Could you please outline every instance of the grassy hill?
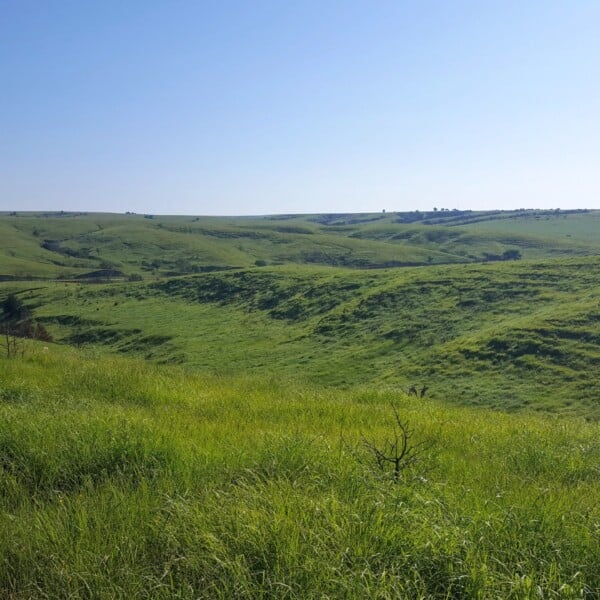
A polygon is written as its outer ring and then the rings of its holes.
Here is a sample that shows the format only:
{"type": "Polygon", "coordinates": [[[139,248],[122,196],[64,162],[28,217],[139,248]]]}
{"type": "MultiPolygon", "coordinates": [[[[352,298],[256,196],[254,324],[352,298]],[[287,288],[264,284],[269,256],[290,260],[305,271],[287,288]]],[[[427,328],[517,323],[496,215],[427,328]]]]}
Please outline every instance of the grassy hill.
{"type": "Polygon", "coordinates": [[[354,215],[313,215],[233,218],[63,213],[5,213],[0,216],[0,278],[49,278],[83,276],[103,269],[117,271],[125,275],[168,276],[228,268],[242,268],[262,264],[310,264],[359,268],[372,268],[449,263],[479,262],[490,257],[500,257],[507,251],[519,252],[524,259],[566,256],[600,255],[600,211],[527,211],[486,213],[439,211],[434,213],[389,213],[354,215]]]}
{"type": "Polygon", "coordinates": [[[114,282],[109,284],[22,282],[4,283],[5,289],[15,291],[59,342],[138,356],[162,362],[181,363],[218,375],[258,374],[279,376],[329,386],[373,385],[406,390],[410,385],[427,386],[429,395],[456,403],[510,409],[525,408],[600,417],[599,386],[595,371],[600,359],[600,260],[592,256],[574,259],[518,261],[376,270],[360,270],[299,266],[287,266],[243,269],[135,282],[114,282]]]}
{"type": "Polygon", "coordinates": [[[48,352],[33,344],[23,360],[0,359],[0,593],[5,598],[367,598],[596,598],[600,592],[599,425],[575,419],[452,407],[430,399],[416,399],[397,392],[369,389],[344,391],[297,385],[281,377],[212,377],[181,369],[53,346],[48,352]],[[413,433],[408,442],[418,460],[402,469],[397,480],[389,470],[382,471],[364,440],[381,449],[394,434],[392,404],[413,433]]]}
{"type": "Polygon", "coordinates": [[[442,210],[432,212],[220,218],[90,214],[5,214],[0,216],[0,302],[13,293],[56,342],[23,341],[17,357],[0,356],[0,598],[509,598],[596,598],[600,596],[600,382],[600,211],[525,211],[480,213],[442,210]],[[403,435],[408,430],[408,450],[396,476],[389,461],[403,435]],[[427,390],[423,398],[406,394],[411,386],[427,390]]]}
{"type": "Polygon", "coordinates": [[[161,362],[182,363],[207,372],[226,375],[245,373],[294,377],[297,381],[344,387],[375,384],[396,389],[428,386],[428,394],[456,403],[509,409],[524,408],[582,415],[596,420],[600,415],[599,386],[595,373],[600,356],[600,269],[600,211],[526,211],[504,212],[439,211],[428,213],[389,213],[354,215],[314,215],[226,218],[91,214],[6,214],[0,220],[4,257],[0,261],[0,274],[5,280],[0,293],[16,292],[59,342],[143,357],[161,362]],[[521,260],[500,260],[507,253],[520,252],[521,260]]]}

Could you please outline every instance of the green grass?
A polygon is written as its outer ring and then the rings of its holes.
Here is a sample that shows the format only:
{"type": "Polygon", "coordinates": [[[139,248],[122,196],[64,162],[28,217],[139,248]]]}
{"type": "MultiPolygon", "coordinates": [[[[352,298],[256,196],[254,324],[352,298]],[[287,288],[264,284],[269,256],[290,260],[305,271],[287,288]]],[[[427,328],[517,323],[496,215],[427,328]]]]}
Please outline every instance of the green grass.
{"type": "Polygon", "coordinates": [[[499,219],[467,225],[467,229],[478,229],[489,235],[493,235],[496,232],[541,236],[552,236],[560,243],[578,242],[597,246],[600,241],[600,211],[592,211],[587,213],[578,213],[570,214],[556,213],[535,214],[523,216],[515,216],[505,219],[499,219]]]}
{"type": "Polygon", "coordinates": [[[0,214],[0,278],[48,278],[81,276],[103,267],[116,269],[127,275],[165,276],[236,267],[249,267],[257,264],[311,264],[356,268],[375,268],[424,264],[446,264],[481,261],[486,254],[499,255],[508,250],[519,251],[524,258],[536,259],[560,256],[599,255],[600,243],[597,226],[600,211],[558,213],[554,211],[478,212],[454,212],[364,214],[360,215],[313,215],[254,217],[188,217],[69,213],[34,213],[0,214]]]}
{"type": "Polygon", "coordinates": [[[440,401],[411,399],[397,390],[358,389],[338,391],[296,384],[282,378],[206,376],[180,369],[52,347],[46,353],[32,343],[24,359],[0,361],[0,595],[4,597],[69,598],[241,598],[380,597],[431,598],[594,598],[600,593],[599,426],[578,419],[504,414],[486,410],[449,407],[440,401]],[[377,470],[361,443],[361,435],[379,443],[391,430],[391,402],[414,430],[414,441],[427,440],[434,443],[398,484],[377,470]]]}
{"type": "Polygon", "coordinates": [[[599,211],[430,212],[223,218],[88,214],[0,214],[0,301],[13,292],[49,330],[57,343],[24,342],[25,355],[0,359],[0,598],[297,598],[516,599],[600,597],[600,385],[600,266],[599,211]],[[425,443],[418,462],[402,471],[400,481],[380,470],[363,440],[382,448],[393,433],[393,406],[413,431],[412,443],[425,443]],[[483,262],[483,257],[518,249],[523,260],[483,262]],[[111,271],[113,281],[93,283],[76,277],[111,271]],[[410,385],[429,387],[425,399],[406,396],[410,385]]]}
{"type": "Polygon", "coordinates": [[[89,285],[69,283],[4,283],[5,292],[15,291],[60,342],[141,357],[159,362],[186,364],[200,371],[226,376],[245,374],[291,378],[302,383],[341,387],[376,384],[385,387],[429,386],[429,394],[449,402],[507,409],[532,409],[579,415],[594,419],[600,417],[596,366],[600,360],[600,271],[596,257],[467,265],[451,265],[389,270],[355,270],[300,266],[283,266],[201,274],[153,281],[89,285]]]}

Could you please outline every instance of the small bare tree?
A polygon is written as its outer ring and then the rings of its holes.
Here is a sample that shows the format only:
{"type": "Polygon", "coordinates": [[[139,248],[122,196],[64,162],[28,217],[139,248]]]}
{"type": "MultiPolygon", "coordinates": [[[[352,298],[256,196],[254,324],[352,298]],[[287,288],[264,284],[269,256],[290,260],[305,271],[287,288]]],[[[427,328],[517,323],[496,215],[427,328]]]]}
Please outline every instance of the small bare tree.
{"type": "Polygon", "coordinates": [[[23,338],[19,337],[14,329],[8,324],[4,324],[0,326],[0,347],[5,350],[7,358],[12,358],[20,355],[24,355],[25,349],[25,342],[23,338]]]}
{"type": "Polygon", "coordinates": [[[419,461],[424,451],[428,449],[429,445],[424,442],[420,442],[416,444],[411,443],[411,439],[413,432],[407,423],[403,422],[396,408],[392,405],[392,409],[394,416],[394,421],[391,434],[379,445],[363,436],[362,437],[363,445],[372,455],[378,468],[383,472],[387,471],[391,468],[394,481],[398,482],[403,470],[419,461]]]}
{"type": "Polygon", "coordinates": [[[24,305],[22,301],[13,294],[11,294],[2,302],[0,302],[0,348],[4,349],[8,358],[19,356],[23,356],[25,352],[26,339],[36,339],[47,342],[52,341],[52,337],[43,324],[35,322],[29,309],[24,305]]]}

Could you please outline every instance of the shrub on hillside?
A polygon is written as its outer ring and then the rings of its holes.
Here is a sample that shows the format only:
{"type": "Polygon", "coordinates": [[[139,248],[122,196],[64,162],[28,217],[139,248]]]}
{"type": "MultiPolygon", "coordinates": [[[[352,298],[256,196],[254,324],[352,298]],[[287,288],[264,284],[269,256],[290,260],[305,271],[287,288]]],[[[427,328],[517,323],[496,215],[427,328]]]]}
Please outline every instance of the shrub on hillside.
{"type": "Polygon", "coordinates": [[[24,305],[22,301],[13,294],[10,294],[1,304],[2,312],[0,316],[0,333],[2,337],[0,344],[5,350],[8,357],[15,356],[24,352],[22,341],[23,338],[35,339],[47,342],[52,342],[52,336],[43,324],[35,322],[29,309],[24,305]]]}

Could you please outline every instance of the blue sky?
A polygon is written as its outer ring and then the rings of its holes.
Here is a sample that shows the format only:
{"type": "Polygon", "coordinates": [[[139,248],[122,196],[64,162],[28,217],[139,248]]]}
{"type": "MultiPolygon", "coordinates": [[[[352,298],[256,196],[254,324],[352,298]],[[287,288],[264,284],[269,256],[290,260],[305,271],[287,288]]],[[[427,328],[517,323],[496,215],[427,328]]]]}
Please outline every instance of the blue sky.
{"type": "Polygon", "coordinates": [[[0,210],[70,210],[180,214],[243,214],[425,210],[437,207],[468,209],[536,207],[600,207],[600,2],[594,1],[340,1],[301,2],[0,0],[0,210]]]}

